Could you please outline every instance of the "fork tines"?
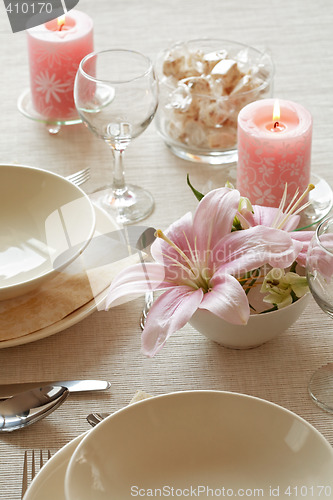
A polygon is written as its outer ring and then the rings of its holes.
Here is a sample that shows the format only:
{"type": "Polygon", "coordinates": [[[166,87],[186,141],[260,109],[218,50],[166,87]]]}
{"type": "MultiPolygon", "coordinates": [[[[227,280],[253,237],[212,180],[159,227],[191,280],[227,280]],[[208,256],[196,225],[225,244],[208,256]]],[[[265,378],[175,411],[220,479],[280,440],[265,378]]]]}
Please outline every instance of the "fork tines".
{"type": "Polygon", "coordinates": [[[66,176],[66,179],[73,183],[73,184],[78,185],[82,184],[90,178],[90,169],[88,168],[86,168],[82,170],[68,176],[66,176]]]}
{"type": "Polygon", "coordinates": [[[39,450],[39,462],[35,457],[35,450],[28,451],[27,449],[24,454],[23,472],[22,483],[22,487],[21,498],[22,500],[28,488],[29,483],[33,480],[36,475],[51,456],[50,450],[39,450]],[[30,469],[30,473],[28,472],[30,469]]]}

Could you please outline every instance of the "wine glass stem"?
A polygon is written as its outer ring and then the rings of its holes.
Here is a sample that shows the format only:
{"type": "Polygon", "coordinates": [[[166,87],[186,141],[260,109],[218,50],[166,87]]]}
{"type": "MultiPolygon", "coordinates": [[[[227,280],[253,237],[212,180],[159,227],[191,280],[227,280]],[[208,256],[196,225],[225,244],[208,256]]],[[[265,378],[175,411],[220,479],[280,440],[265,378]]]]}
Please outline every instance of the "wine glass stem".
{"type": "Polygon", "coordinates": [[[126,190],[126,186],[124,172],[123,159],[124,149],[111,148],[113,153],[114,159],[114,168],[113,185],[113,189],[116,195],[120,195],[126,190]]]}

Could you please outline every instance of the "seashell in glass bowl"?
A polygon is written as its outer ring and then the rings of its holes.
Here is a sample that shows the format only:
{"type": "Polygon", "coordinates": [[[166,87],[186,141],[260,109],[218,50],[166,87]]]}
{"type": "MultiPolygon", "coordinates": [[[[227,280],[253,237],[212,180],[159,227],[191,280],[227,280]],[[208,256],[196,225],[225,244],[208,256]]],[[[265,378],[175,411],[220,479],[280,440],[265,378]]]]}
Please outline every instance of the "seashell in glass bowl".
{"type": "Polygon", "coordinates": [[[271,57],[266,53],[241,43],[219,39],[199,39],[178,43],[159,54],[155,65],[155,69],[159,84],[159,105],[155,120],[157,130],[173,153],[183,159],[210,164],[229,164],[237,161],[237,119],[239,111],[250,102],[271,96],[273,91],[274,66],[271,57]]]}

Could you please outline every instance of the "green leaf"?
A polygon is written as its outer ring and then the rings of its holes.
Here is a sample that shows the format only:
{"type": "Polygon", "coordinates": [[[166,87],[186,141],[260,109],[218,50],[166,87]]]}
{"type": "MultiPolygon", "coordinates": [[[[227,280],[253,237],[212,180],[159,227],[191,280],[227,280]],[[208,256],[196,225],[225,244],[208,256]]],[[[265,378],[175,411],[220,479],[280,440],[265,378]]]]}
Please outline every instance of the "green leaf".
{"type": "Polygon", "coordinates": [[[294,261],[290,268],[290,271],[288,272],[292,272],[296,273],[297,262],[295,261],[294,261]]]}
{"type": "Polygon", "coordinates": [[[189,174],[187,174],[187,183],[190,188],[197,199],[199,202],[204,196],[205,195],[201,193],[193,187],[189,179],[189,174]]]}

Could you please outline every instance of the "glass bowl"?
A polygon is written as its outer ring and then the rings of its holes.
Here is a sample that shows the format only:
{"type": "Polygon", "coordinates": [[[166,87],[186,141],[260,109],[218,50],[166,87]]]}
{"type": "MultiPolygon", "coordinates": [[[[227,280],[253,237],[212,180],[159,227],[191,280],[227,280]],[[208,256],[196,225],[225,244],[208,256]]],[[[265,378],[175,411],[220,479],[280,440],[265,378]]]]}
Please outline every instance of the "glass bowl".
{"type": "Polygon", "coordinates": [[[155,65],[155,69],[159,84],[159,105],[155,120],[157,129],[167,145],[177,156],[187,160],[212,164],[229,164],[237,161],[237,119],[239,111],[250,102],[271,96],[273,91],[274,66],[271,57],[266,53],[241,43],[219,39],[200,39],[178,43],[159,54],[155,65]]]}

